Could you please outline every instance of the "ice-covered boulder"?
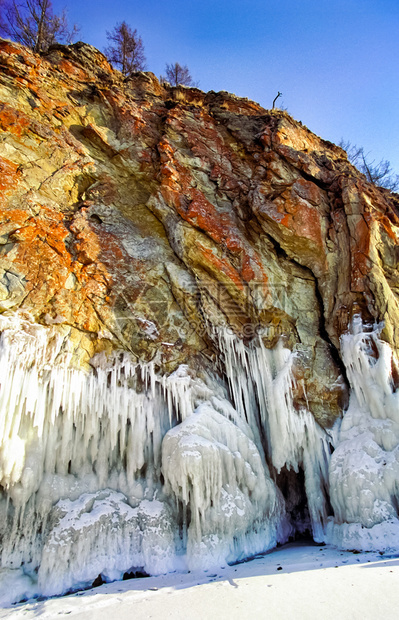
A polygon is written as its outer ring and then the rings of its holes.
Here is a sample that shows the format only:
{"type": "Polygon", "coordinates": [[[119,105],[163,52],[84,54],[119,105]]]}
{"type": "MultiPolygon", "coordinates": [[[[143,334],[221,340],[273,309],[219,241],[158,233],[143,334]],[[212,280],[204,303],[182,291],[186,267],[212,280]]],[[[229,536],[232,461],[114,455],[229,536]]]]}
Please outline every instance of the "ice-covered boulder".
{"type": "Polygon", "coordinates": [[[68,591],[91,586],[99,575],[103,581],[121,580],[125,572],[133,572],[139,569],[154,575],[168,572],[174,569],[175,551],[174,531],[170,511],[164,503],[156,500],[151,501],[143,500],[137,507],[132,508],[123,494],[107,489],[93,494],[85,494],[74,501],[67,499],[58,501],[50,516],[51,525],[49,534],[43,548],[42,559],[38,575],[39,591],[46,596],[64,593],[68,591]]]}

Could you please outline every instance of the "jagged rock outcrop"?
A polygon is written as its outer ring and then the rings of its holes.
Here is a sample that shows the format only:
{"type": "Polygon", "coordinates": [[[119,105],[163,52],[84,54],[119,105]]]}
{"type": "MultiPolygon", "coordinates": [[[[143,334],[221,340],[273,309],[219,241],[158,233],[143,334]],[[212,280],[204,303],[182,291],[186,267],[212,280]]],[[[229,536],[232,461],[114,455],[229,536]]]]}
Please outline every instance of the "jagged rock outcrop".
{"type": "Polygon", "coordinates": [[[343,399],[337,386],[339,337],[346,329],[353,313],[361,312],[365,320],[385,321],[384,338],[396,348],[399,344],[398,280],[396,234],[399,223],[397,200],[385,191],[372,186],[349,164],[343,150],[317,137],[283,112],[263,110],[259,105],[223,92],[206,94],[196,89],[162,87],[152,73],[140,73],[125,81],[93,47],[79,43],[69,47],[55,46],[42,58],[11,42],[1,43],[1,208],[1,310],[29,310],[40,323],[69,326],[80,363],[86,363],[95,352],[123,347],[144,360],[155,358],[164,372],[198,356],[210,358],[215,352],[207,334],[207,324],[227,321],[238,334],[250,339],[257,326],[267,327],[267,347],[283,334],[289,346],[300,349],[297,373],[306,380],[310,409],[323,422],[332,421],[343,399]]]}
{"type": "MultiPolygon", "coordinates": [[[[261,388],[248,395],[235,373],[247,354],[220,344],[220,330],[228,327],[243,344],[261,343],[249,362],[261,377],[261,364],[282,373],[286,362],[279,353],[267,354],[281,342],[294,353],[289,368],[293,381],[287,389],[293,404],[285,402],[287,427],[305,437],[309,423],[308,413],[295,423],[295,411],[309,410],[322,428],[330,429],[348,403],[348,385],[339,342],[356,314],[366,323],[383,323],[381,337],[397,352],[399,345],[398,196],[370,185],[348,161],[344,150],[319,138],[283,111],[262,109],[258,104],[223,92],[202,93],[199,89],[161,85],[152,73],[138,73],[127,79],[112,69],[103,55],[89,45],[54,46],[41,57],[12,42],[0,41],[0,313],[45,326],[58,348],[53,363],[67,347],[72,370],[87,369],[98,359],[125,352],[143,364],[152,362],[156,373],[167,376],[185,363],[193,381],[213,373],[223,385],[230,356],[236,361],[236,371],[227,372],[233,404],[261,402],[261,388]]],[[[259,455],[268,441],[262,428],[257,437],[246,410],[245,443],[232,421],[223,434],[223,446],[202,429],[207,454],[235,454],[238,435],[253,467],[268,471],[266,464],[279,470],[284,462],[312,459],[313,435],[289,445],[280,460],[259,455]]],[[[196,502],[198,524],[218,496],[234,486],[247,510],[245,528],[259,522],[259,505],[251,498],[254,483],[231,482],[221,464],[220,484],[196,502]]],[[[274,529],[267,535],[275,541],[281,507],[275,487],[262,501],[262,514],[273,514],[274,529]]],[[[305,473],[309,505],[317,502],[326,479],[325,471],[313,479],[305,473]]],[[[112,442],[103,427],[99,432],[111,455],[124,431],[120,419],[112,442]]],[[[160,480],[157,449],[143,443],[138,472],[150,453],[160,480]]],[[[152,407],[141,402],[133,405],[146,416],[147,432],[154,427],[152,407]]],[[[112,388],[129,387],[133,376],[125,368],[112,388]]],[[[4,473],[8,485],[19,479],[23,463],[4,473]]],[[[75,473],[69,457],[54,469],[66,476],[75,473]]],[[[178,403],[178,389],[164,382],[162,390],[170,389],[169,403],[178,403]]],[[[216,428],[221,405],[213,401],[214,412],[207,417],[216,428]]],[[[177,498],[188,501],[178,479],[172,478],[177,498]]],[[[399,378],[393,357],[390,372],[394,388],[399,378]]],[[[104,419],[114,405],[98,401],[104,419]]],[[[78,402],[67,406],[64,395],[60,407],[76,413],[78,402]]],[[[76,443],[76,425],[67,429],[65,418],[63,428],[76,443]]],[[[184,437],[175,449],[179,459],[185,450],[184,437]]],[[[54,402],[53,385],[49,382],[46,390],[54,402]]],[[[166,422],[160,422],[159,437],[166,431],[166,422]]],[[[35,361],[27,356],[26,366],[34,369],[35,361]]],[[[293,483],[287,471],[282,486],[293,483]]],[[[86,402],[87,417],[95,415],[86,402]]],[[[52,435],[43,425],[44,438],[52,435]]],[[[177,379],[191,381],[185,373],[177,379]]]]}

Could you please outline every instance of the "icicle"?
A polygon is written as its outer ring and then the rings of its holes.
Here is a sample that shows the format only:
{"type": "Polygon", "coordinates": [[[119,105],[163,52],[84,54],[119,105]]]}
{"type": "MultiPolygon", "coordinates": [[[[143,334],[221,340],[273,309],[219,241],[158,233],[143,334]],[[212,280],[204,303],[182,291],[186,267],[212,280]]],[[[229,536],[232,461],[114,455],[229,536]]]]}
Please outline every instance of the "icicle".
{"type": "Polygon", "coordinates": [[[318,541],[324,541],[324,528],[327,516],[325,501],[324,490],[328,483],[329,444],[330,438],[316,423],[311,413],[304,408],[297,412],[293,406],[292,391],[294,384],[292,365],[295,354],[284,348],[281,341],[271,350],[265,348],[260,337],[258,345],[246,346],[227,330],[218,328],[217,333],[219,345],[224,355],[227,376],[236,408],[249,423],[259,446],[261,431],[265,433],[269,455],[276,470],[280,471],[284,466],[297,472],[301,465],[305,471],[305,485],[314,538],[318,541]],[[260,418],[255,417],[258,410],[260,418]]]}
{"type": "Polygon", "coordinates": [[[25,317],[1,315],[0,320],[0,473],[0,482],[6,493],[6,501],[0,502],[3,536],[9,543],[2,549],[3,566],[33,565],[40,560],[42,539],[38,532],[43,530],[54,505],[62,498],[76,499],[83,493],[93,493],[107,487],[123,492],[134,506],[146,495],[150,498],[156,488],[160,489],[161,445],[164,435],[178,419],[185,419],[193,413],[193,401],[199,396],[198,382],[192,380],[184,366],[168,377],[157,377],[153,364],[135,363],[127,354],[108,360],[101,354],[91,361],[97,372],[86,372],[71,367],[72,353],[68,348],[68,333],[34,324],[25,317]],[[22,526],[18,525],[21,506],[30,506],[25,512],[22,526]],[[9,499],[13,503],[14,519],[8,516],[9,499]],[[137,380],[141,376],[144,391],[137,391],[137,380]]]}
{"type": "Polygon", "coordinates": [[[187,518],[187,548],[179,548],[192,567],[232,561],[267,549],[288,537],[290,530],[284,515],[283,499],[269,473],[262,444],[267,438],[270,461],[275,469],[304,467],[306,490],[315,538],[321,539],[324,521],[324,488],[328,455],[325,437],[307,410],[295,411],[292,402],[292,354],[280,344],[271,352],[260,344],[248,346],[227,332],[218,332],[217,337],[222,351],[235,408],[223,397],[223,390],[209,378],[209,385],[194,377],[188,366],[182,366],[169,376],[158,377],[152,364],[138,364],[125,353],[108,359],[99,354],[90,362],[95,370],[87,372],[73,367],[68,328],[40,326],[18,316],[1,316],[0,321],[0,478],[6,500],[0,499],[0,526],[8,536],[2,555],[3,566],[17,568],[23,564],[29,574],[39,573],[40,588],[52,593],[87,583],[101,572],[111,578],[138,561],[151,572],[170,566],[171,544],[164,549],[159,545],[159,565],[151,546],[155,538],[155,520],[166,513],[177,540],[184,506],[187,518]],[[100,566],[95,551],[98,536],[110,559],[108,566],[100,566]],[[126,516],[126,523],[120,526],[128,540],[126,550],[118,556],[122,543],[116,530],[126,516]],[[57,545],[62,537],[67,541],[55,567],[57,545]],[[146,523],[152,533],[144,545],[146,523]],[[157,492],[158,510],[152,503],[157,492]],[[95,505],[97,517],[89,517],[95,505]],[[109,515],[116,510],[115,523],[109,515]],[[104,516],[99,507],[104,499],[104,516]],[[143,507],[151,511],[151,519],[143,507]]]}

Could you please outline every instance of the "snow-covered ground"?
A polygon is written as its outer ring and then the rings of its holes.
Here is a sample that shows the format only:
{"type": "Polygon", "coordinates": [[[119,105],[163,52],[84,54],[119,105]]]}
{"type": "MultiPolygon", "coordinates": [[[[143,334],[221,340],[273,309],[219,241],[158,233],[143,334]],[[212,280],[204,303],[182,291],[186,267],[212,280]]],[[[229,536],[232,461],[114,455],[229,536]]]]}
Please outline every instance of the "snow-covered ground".
{"type": "Polygon", "coordinates": [[[224,619],[267,618],[273,620],[350,620],[397,620],[399,612],[399,558],[377,553],[353,553],[326,546],[290,544],[253,560],[214,571],[169,574],[163,576],[116,582],[68,596],[29,602],[0,610],[0,618],[19,619],[56,619],[65,616],[87,620],[139,620],[151,618],[193,620],[208,618],[224,619]]]}

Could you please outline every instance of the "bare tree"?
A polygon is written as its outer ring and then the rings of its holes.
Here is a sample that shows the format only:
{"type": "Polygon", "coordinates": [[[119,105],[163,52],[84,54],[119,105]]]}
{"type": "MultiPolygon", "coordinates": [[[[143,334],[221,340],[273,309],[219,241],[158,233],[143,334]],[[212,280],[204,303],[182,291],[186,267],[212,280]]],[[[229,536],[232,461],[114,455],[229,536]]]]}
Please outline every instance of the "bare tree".
{"type": "Polygon", "coordinates": [[[168,82],[173,86],[183,85],[188,86],[198,86],[198,83],[193,81],[192,77],[187,66],[187,65],[182,66],[177,62],[173,64],[166,64],[166,76],[160,76],[161,83],[168,82]]]}
{"type": "Polygon", "coordinates": [[[54,14],[51,0],[26,0],[22,2],[17,0],[3,0],[2,11],[2,19],[0,23],[0,34],[25,45],[36,52],[45,52],[54,42],[71,43],[79,30],[77,24],[69,27],[65,8],[60,14],[54,14]]]}
{"type": "Polygon", "coordinates": [[[377,186],[385,188],[391,191],[397,191],[399,188],[399,175],[393,172],[390,162],[386,160],[382,160],[376,164],[375,160],[371,161],[369,159],[369,154],[365,152],[363,147],[358,147],[342,139],[338,145],[347,152],[349,161],[361,171],[366,177],[368,181],[377,186]]]}
{"type": "Polygon", "coordinates": [[[132,30],[130,26],[125,21],[116,25],[112,31],[106,33],[107,40],[111,43],[104,49],[105,53],[111,63],[121,70],[122,74],[127,77],[134,72],[144,70],[146,61],[143,43],[141,37],[137,35],[137,30],[132,30]]]}

